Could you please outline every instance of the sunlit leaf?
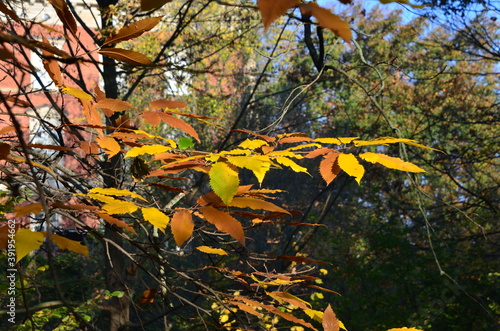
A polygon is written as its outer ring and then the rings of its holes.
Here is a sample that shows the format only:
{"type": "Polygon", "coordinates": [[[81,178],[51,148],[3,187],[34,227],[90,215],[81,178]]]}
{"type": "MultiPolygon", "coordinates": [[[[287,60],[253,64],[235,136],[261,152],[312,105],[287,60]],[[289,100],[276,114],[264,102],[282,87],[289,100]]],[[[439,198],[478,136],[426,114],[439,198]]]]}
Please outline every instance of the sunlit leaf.
{"type": "Polygon", "coordinates": [[[128,196],[134,198],[140,199],[146,201],[148,201],[140,195],[138,194],[125,189],[109,188],[93,188],[88,192],[93,193],[106,195],[117,196],[128,196]]]}
{"type": "Polygon", "coordinates": [[[153,62],[146,56],[140,53],[124,49],[118,48],[104,48],[98,51],[101,54],[105,56],[128,64],[140,66],[141,65],[153,65],[153,62]]]}
{"type": "Polygon", "coordinates": [[[230,203],[236,193],[240,183],[239,176],[238,172],[226,163],[222,162],[216,162],[211,168],[209,173],[210,181],[210,185],[215,193],[219,196],[226,205],[230,203]]]}
{"type": "Polygon", "coordinates": [[[295,162],[287,157],[274,157],[273,155],[273,160],[274,160],[278,163],[284,166],[286,166],[290,168],[295,172],[302,172],[308,174],[309,174],[308,169],[299,165],[295,162]]]}
{"type": "Polygon", "coordinates": [[[331,183],[337,176],[339,174],[340,168],[337,161],[338,161],[338,157],[341,153],[331,152],[333,153],[326,154],[323,159],[320,163],[319,170],[322,177],[325,181],[327,185],[331,183]]]}
{"type": "MultiPolygon", "coordinates": [[[[45,69],[49,75],[56,86],[62,86],[63,82],[63,80],[62,76],[58,62],[54,59],[48,59],[53,56],[53,53],[49,52],[48,50],[42,49],[42,53],[44,57],[43,61],[43,65],[45,69]]],[[[49,44],[48,40],[43,36],[42,37],[42,41],[45,43],[49,44]]]]}
{"type": "Polygon", "coordinates": [[[246,139],[246,140],[239,144],[238,146],[242,148],[248,149],[255,150],[267,144],[266,142],[262,140],[258,140],[254,139],[255,140],[246,139]]]}
{"type": "Polygon", "coordinates": [[[173,148],[170,146],[161,145],[157,144],[153,144],[155,145],[146,145],[139,147],[134,147],[127,152],[125,156],[126,157],[134,157],[146,154],[157,154],[165,152],[170,150],[173,148]]]}
{"type": "Polygon", "coordinates": [[[78,27],[75,19],[71,13],[68,7],[68,6],[64,0],[49,0],[47,1],[51,3],[55,10],[57,15],[63,24],[65,28],[69,29],[74,35],[77,31],[78,27]]]}
{"type": "Polygon", "coordinates": [[[129,225],[124,221],[116,218],[104,213],[95,212],[96,215],[101,218],[108,223],[125,229],[135,234],[137,234],[137,233],[133,227],[129,225]]]}
{"type": "Polygon", "coordinates": [[[334,14],[329,10],[320,6],[313,2],[307,2],[300,5],[301,12],[306,15],[311,15],[315,17],[321,27],[329,29],[345,41],[349,43],[352,39],[352,34],[348,23],[342,20],[339,16],[334,14]]]}
{"type": "Polygon", "coordinates": [[[159,116],[164,122],[173,127],[179,129],[183,131],[194,138],[199,142],[200,142],[199,136],[192,126],[188,123],[178,118],[166,113],[161,112],[157,114],[159,115],[159,116]]]}
{"type": "Polygon", "coordinates": [[[261,184],[267,172],[268,172],[272,164],[273,164],[269,157],[265,156],[257,155],[253,155],[251,156],[235,156],[227,157],[227,161],[236,166],[240,168],[244,168],[252,171],[256,177],[261,184]]]}
{"type": "Polygon", "coordinates": [[[115,200],[113,201],[108,203],[102,206],[102,210],[107,213],[111,215],[116,214],[121,214],[132,213],[136,211],[139,207],[135,204],[132,202],[125,201],[119,200],[115,200]]]}
{"type": "Polygon", "coordinates": [[[427,4],[421,5],[416,5],[412,4],[407,0],[379,0],[381,4],[396,3],[405,4],[410,6],[415,9],[421,9],[427,7],[425,6],[429,6],[427,4]]]}
{"type": "Polygon", "coordinates": [[[331,307],[330,303],[323,314],[322,323],[324,330],[325,331],[339,331],[340,328],[338,319],[337,319],[336,315],[331,307]]]}
{"type": "Polygon", "coordinates": [[[309,309],[311,308],[311,304],[287,292],[275,291],[271,292],[267,292],[268,295],[276,300],[281,303],[286,302],[296,307],[304,309],[309,309]]]}
{"type": "Polygon", "coordinates": [[[194,142],[189,138],[185,137],[181,137],[177,143],[179,149],[184,150],[185,150],[194,146],[194,142]]]}
{"type": "Polygon", "coordinates": [[[196,247],[196,249],[204,253],[211,254],[224,255],[228,255],[228,254],[225,250],[218,248],[214,248],[207,246],[200,246],[196,247]]]}
{"type": "Polygon", "coordinates": [[[157,17],[151,17],[140,20],[123,27],[115,34],[108,36],[102,45],[107,45],[114,44],[132,39],[138,37],[144,33],[144,32],[149,31],[155,27],[161,20],[163,16],[157,17]]]}
{"type": "Polygon", "coordinates": [[[187,210],[178,210],[173,214],[172,219],[170,224],[172,233],[177,246],[180,247],[186,240],[190,238],[194,229],[194,224],[192,218],[192,213],[187,210]]]}
{"type": "Polygon", "coordinates": [[[399,158],[387,156],[387,155],[368,152],[359,155],[360,158],[366,161],[373,163],[378,163],[388,168],[404,171],[417,173],[420,172],[425,172],[425,170],[417,166],[412,163],[404,161],[399,158]]]}
{"type": "Polygon", "coordinates": [[[286,13],[287,10],[296,6],[300,4],[300,0],[257,0],[258,9],[261,13],[264,26],[266,31],[272,23],[282,15],[286,13]]]}
{"type": "Polygon", "coordinates": [[[230,215],[225,212],[219,210],[210,206],[207,206],[199,209],[205,219],[210,223],[215,225],[218,230],[222,232],[226,233],[230,235],[238,241],[241,245],[245,246],[245,237],[244,233],[243,228],[240,222],[230,215]]]}
{"type": "Polygon", "coordinates": [[[403,328],[393,328],[386,330],[389,331],[425,331],[423,330],[411,327],[410,328],[406,327],[401,327],[403,328]]]}
{"type": "Polygon", "coordinates": [[[252,197],[236,197],[227,205],[231,207],[246,208],[250,208],[256,210],[265,210],[275,212],[290,214],[288,211],[270,202],[256,198],[252,197]]]}
{"type": "Polygon", "coordinates": [[[148,208],[141,208],[144,219],[150,223],[164,233],[165,233],[165,229],[167,225],[168,225],[170,221],[170,217],[161,211],[156,208],[152,207],[148,208]]]}
{"type": "Polygon", "coordinates": [[[173,109],[184,108],[186,107],[186,103],[184,102],[172,100],[162,99],[158,100],[155,100],[150,103],[150,107],[156,109],[173,109]]]}
{"type": "Polygon", "coordinates": [[[88,101],[92,101],[93,99],[93,97],[89,94],[85,92],[79,88],[76,88],[68,86],[62,85],[61,91],[64,93],[72,95],[77,98],[81,100],[88,101]]]}
{"type": "Polygon", "coordinates": [[[16,251],[16,263],[20,261],[20,260],[31,252],[39,248],[43,244],[44,238],[43,233],[39,232],[34,232],[28,229],[18,229],[15,235],[16,251]]]}
{"type": "Polygon", "coordinates": [[[353,154],[340,154],[337,160],[339,167],[349,175],[354,177],[356,181],[360,184],[360,182],[363,176],[365,171],[364,168],[353,154]]]}
{"type": "MultiPolygon", "coordinates": [[[[113,112],[118,112],[133,108],[133,106],[129,103],[128,102],[116,99],[109,98],[105,98],[100,100],[96,103],[94,105],[95,108],[105,109],[109,109],[113,112]]],[[[106,113],[106,116],[110,116],[113,114],[106,113]]]]}
{"type": "Polygon", "coordinates": [[[97,138],[96,136],[96,141],[102,150],[103,149],[110,158],[114,156],[120,152],[121,148],[119,144],[116,139],[113,138],[108,136],[98,136],[97,138]]]}

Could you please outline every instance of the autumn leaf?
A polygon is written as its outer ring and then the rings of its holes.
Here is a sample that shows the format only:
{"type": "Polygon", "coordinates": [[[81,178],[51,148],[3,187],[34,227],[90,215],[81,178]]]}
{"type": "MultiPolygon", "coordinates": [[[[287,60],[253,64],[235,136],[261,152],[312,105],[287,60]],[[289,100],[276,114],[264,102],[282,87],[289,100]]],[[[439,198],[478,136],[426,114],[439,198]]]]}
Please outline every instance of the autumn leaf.
{"type": "Polygon", "coordinates": [[[252,197],[236,197],[227,205],[231,207],[246,208],[250,208],[256,210],[265,210],[273,212],[278,212],[287,214],[291,214],[288,211],[270,202],[256,198],[252,197]]]}
{"type": "Polygon", "coordinates": [[[265,156],[255,155],[250,156],[231,156],[226,158],[228,162],[240,168],[244,168],[252,171],[256,177],[261,185],[263,180],[265,175],[269,170],[272,164],[273,164],[269,157],[265,156]]]}
{"type": "Polygon", "coordinates": [[[405,327],[401,327],[403,328],[393,328],[386,330],[389,331],[423,331],[423,330],[411,327],[412,328],[405,327]]]}
{"type": "Polygon", "coordinates": [[[113,201],[109,202],[102,206],[102,211],[103,211],[111,215],[116,214],[123,214],[132,213],[136,211],[139,207],[137,205],[132,202],[120,200],[112,199],[113,201]]]}
{"type": "Polygon", "coordinates": [[[160,112],[158,114],[162,120],[172,127],[179,129],[183,131],[194,138],[199,142],[200,142],[199,136],[192,126],[186,122],[178,118],[166,113],[160,112]]]}
{"type": "Polygon", "coordinates": [[[339,331],[340,327],[339,326],[339,322],[330,304],[329,304],[324,313],[323,312],[322,325],[325,331],[339,331]]]}
{"type": "Polygon", "coordinates": [[[153,303],[156,296],[158,292],[158,289],[155,288],[151,288],[144,291],[141,295],[141,296],[137,302],[138,305],[143,305],[149,303],[153,303]]]}
{"type": "MultiPolygon", "coordinates": [[[[80,254],[81,254],[87,257],[89,256],[89,252],[87,246],[81,244],[80,242],[66,238],[62,236],[55,234],[51,234],[50,239],[51,241],[57,245],[60,249],[65,250],[66,250],[80,254]]],[[[44,233],[45,237],[49,237],[45,231],[44,233]]]]}
{"type": "Polygon", "coordinates": [[[113,115],[114,112],[120,112],[134,107],[129,103],[128,102],[116,99],[108,98],[104,98],[95,103],[93,107],[101,109],[105,112],[105,115],[109,117],[113,115]],[[105,111],[108,110],[110,111],[105,111]]]}
{"type": "Polygon", "coordinates": [[[225,250],[218,248],[214,248],[207,246],[200,246],[196,247],[196,249],[204,253],[211,254],[224,255],[228,255],[228,254],[225,250]]]}
{"type": "Polygon", "coordinates": [[[89,94],[85,92],[79,88],[76,88],[64,85],[61,85],[61,92],[72,95],[77,98],[83,101],[92,101],[93,99],[93,97],[89,94]]]}
{"type": "Polygon", "coordinates": [[[305,310],[311,308],[309,303],[287,292],[275,291],[271,292],[267,292],[268,295],[277,301],[281,303],[286,302],[294,306],[305,310]]]}
{"type": "Polygon", "coordinates": [[[323,160],[320,163],[319,170],[322,177],[325,181],[327,185],[331,183],[337,176],[339,174],[340,168],[337,161],[338,161],[338,157],[340,153],[333,152],[324,156],[323,160]]]}
{"type": "Polygon", "coordinates": [[[2,2],[0,2],[0,12],[4,13],[5,15],[9,16],[9,17],[17,22],[21,21],[20,20],[16,13],[9,8],[2,2]]]}
{"type": "Polygon", "coordinates": [[[353,154],[340,154],[338,157],[337,161],[340,168],[345,171],[348,175],[355,177],[355,179],[360,185],[360,182],[364,174],[364,168],[353,154]]]}
{"type": "Polygon", "coordinates": [[[156,9],[158,9],[163,6],[163,5],[172,1],[173,0],[141,0],[141,11],[148,11],[156,9]]]}
{"type": "Polygon", "coordinates": [[[141,116],[145,121],[153,126],[156,126],[161,123],[161,119],[157,111],[145,111],[143,112],[142,112],[141,116]]]}
{"type": "Polygon", "coordinates": [[[175,109],[184,108],[186,107],[186,103],[184,102],[172,100],[162,99],[158,100],[155,100],[150,103],[150,107],[154,109],[175,109]]]}
{"type": "Polygon", "coordinates": [[[57,15],[63,24],[65,28],[69,29],[73,34],[76,34],[77,30],[77,24],[75,19],[71,13],[68,7],[68,6],[64,0],[49,0],[47,1],[51,3],[55,10],[57,15]]]}
{"type": "Polygon", "coordinates": [[[156,208],[152,207],[148,208],[141,208],[144,219],[150,223],[164,233],[165,233],[165,229],[168,224],[169,224],[170,220],[169,216],[165,214],[161,211],[156,208]]]}
{"type": "Polygon", "coordinates": [[[300,4],[300,0],[257,0],[258,9],[261,13],[265,31],[267,31],[271,24],[282,15],[285,14],[287,10],[296,6],[300,4]]]}
{"type": "Polygon", "coordinates": [[[424,8],[429,5],[423,4],[425,5],[416,5],[412,4],[407,0],[379,0],[381,4],[396,3],[405,4],[410,6],[415,9],[420,9],[424,8]]]}
{"type": "Polygon", "coordinates": [[[110,159],[121,151],[121,148],[118,142],[114,138],[107,136],[105,136],[101,135],[96,138],[96,141],[102,150],[103,149],[108,155],[110,159]]]}
{"type": "Polygon", "coordinates": [[[98,53],[110,58],[129,64],[138,66],[145,65],[153,65],[153,62],[149,58],[144,55],[140,53],[124,49],[118,48],[104,48],[100,50],[99,49],[98,53]]]}
{"type": "Polygon", "coordinates": [[[244,233],[243,228],[240,222],[230,215],[211,206],[205,206],[207,207],[200,208],[200,212],[209,223],[214,224],[219,231],[226,233],[230,235],[238,241],[241,245],[245,246],[245,237],[244,233]]]}
{"type": "Polygon", "coordinates": [[[157,17],[151,17],[140,20],[133,23],[129,25],[122,27],[116,34],[112,34],[106,38],[103,44],[104,45],[116,44],[120,42],[129,40],[138,37],[143,34],[143,33],[152,29],[160,22],[163,16],[157,17]]]}
{"type": "Polygon", "coordinates": [[[146,154],[157,154],[162,153],[168,151],[172,149],[172,147],[163,145],[155,144],[153,145],[146,145],[139,147],[134,147],[127,152],[125,156],[126,157],[134,157],[146,154]]]}
{"type": "Polygon", "coordinates": [[[44,238],[43,233],[39,232],[34,232],[28,229],[18,229],[15,236],[16,248],[16,263],[20,261],[20,260],[31,252],[39,248],[43,244],[44,238]]]}
{"type": "Polygon", "coordinates": [[[2,142],[0,142],[0,159],[3,160],[7,158],[10,153],[11,147],[9,144],[2,142]]]}
{"type": "Polygon", "coordinates": [[[43,210],[43,206],[39,203],[33,203],[28,205],[22,206],[16,206],[15,209],[16,212],[15,217],[20,217],[33,213],[33,214],[37,214],[41,212],[43,210]]]}
{"type": "MultiPolygon", "coordinates": [[[[61,86],[63,83],[62,75],[60,69],[58,62],[54,59],[48,59],[48,58],[53,56],[53,53],[49,52],[48,50],[42,49],[42,53],[45,58],[43,60],[43,65],[45,69],[57,87],[61,86]]],[[[42,41],[45,43],[49,44],[48,40],[43,36],[42,37],[42,41]]]]}
{"type": "Polygon", "coordinates": [[[135,234],[137,234],[137,233],[133,227],[129,225],[124,221],[116,218],[104,213],[95,212],[96,215],[108,223],[125,229],[135,234]]]}
{"type": "Polygon", "coordinates": [[[329,29],[345,41],[349,43],[352,39],[352,34],[348,23],[342,20],[339,16],[334,14],[329,10],[322,7],[313,2],[308,2],[300,5],[301,12],[305,15],[311,15],[315,17],[318,21],[318,23],[321,27],[329,29]]]}
{"type": "Polygon", "coordinates": [[[230,203],[237,191],[240,183],[239,176],[238,172],[236,171],[225,162],[218,162],[211,166],[209,173],[210,181],[210,185],[215,193],[219,196],[226,205],[230,203]]]}
{"type": "Polygon", "coordinates": [[[172,233],[177,246],[179,247],[191,236],[194,229],[194,224],[192,220],[192,215],[190,211],[186,210],[178,210],[173,214],[172,219],[170,224],[172,233]]]}
{"type": "Polygon", "coordinates": [[[404,171],[417,173],[420,172],[425,172],[425,170],[417,166],[412,163],[404,161],[399,158],[387,156],[387,155],[368,152],[359,155],[360,158],[371,163],[378,163],[388,168],[404,171]]]}
{"type": "Polygon", "coordinates": [[[127,196],[145,201],[148,201],[140,195],[138,194],[125,189],[109,188],[93,188],[88,192],[91,193],[115,196],[127,196]]]}

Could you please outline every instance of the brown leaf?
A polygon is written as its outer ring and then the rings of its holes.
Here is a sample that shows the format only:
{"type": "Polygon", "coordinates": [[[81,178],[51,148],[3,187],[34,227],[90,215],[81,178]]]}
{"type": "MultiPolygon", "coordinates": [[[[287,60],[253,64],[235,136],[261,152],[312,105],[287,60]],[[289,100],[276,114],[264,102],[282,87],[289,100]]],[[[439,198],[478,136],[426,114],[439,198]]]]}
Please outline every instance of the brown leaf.
{"type": "Polygon", "coordinates": [[[94,107],[97,108],[101,109],[105,114],[108,117],[112,116],[114,112],[118,112],[133,108],[133,106],[129,103],[128,102],[116,99],[109,98],[105,98],[98,101],[98,102],[94,104],[94,107]]]}
{"type": "Polygon", "coordinates": [[[74,35],[77,31],[77,24],[66,3],[64,0],[47,0],[51,3],[55,10],[57,15],[63,24],[65,28],[69,29],[74,35]]]}
{"type": "Polygon", "coordinates": [[[275,141],[275,138],[270,136],[257,134],[251,131],[242,129],[236,129],[232,131],[235,132],[246,133],[254,136],[267,142],[267,143],[271,143],[275,141]]]}
{"type": "Polygon", "coordinates": [[[161,119],[157,111],[144,111],[141,115],[142,117],[145,121],[153,126],[156,126],[161,123],[161,119]]]}
{"type": "Polygon", "coordinates": [[[152,29],[159,23],[163,16],[153,17],[146,18],[123,27],[115,34],[108,36],[102,45],[107,45],[116,44],[120,42],[129,40],[138,37],[143,34],[143,33],[152,29]]]}
{"type": "Polygon", "coordinates": [[[329,304],[325,311],[324,312],[322,321],[322,325],[324,329],[324,331],[339,331],[340,329],[339,322],[333,310],[329,304]]]}
{"type": "Polygon", "coordinates": [[[20,21],[20,19],[15,12],[10,9],[2,2],[0,2],[0,12],[1,12],[8,16],[15,21],[18,22],[20,21]]]}
{"type": "Polygon", "coordinates": [[[55,145],[34,144],[27,144],[26,147],[35,148],[52,150],[61,151],[68,151],[72,150],[71,148],[55,145]]]}
{"type": "Polygon", "coordinates": [[[171,230],[175,240],[177,246],[179,247],[191,236],[194,229],[194,224],[192,220],[192,213],[187,210],[177,210],[174,214],[171,220],[171,230]]]}
{"type": "Polygon", "coordinates": [[[41,212],[43,210],[43,206],[39,203],[33,203],[23,206],[16,206],[15,209],[16,212],[15,217],[20,217],[33,213],[33,214],[37,214],[41,212]]]}
{"type": "MultiPolygon", "coordinates": [[[[58,62],[54,59],[47,59],[53,56],[54,54],[48,51],[49,50],[42,49],[42,53],[45,58],[43,60],[43,65],[45,69],[57,87],[61,86],[63,83],[62,75],[60,69],[58,62]]],[[[42,37],[42,41],[45,43],[49,44],[48,40],[43,36],[42,37]]]]}
{"type": "Polygon", "coordinates": [[[178,101],[162,99],[161,100],[157,100],[153,101],[150,103],[150,107],[156,109],[175,109],[184,108],[186,107],[186,103],[178,101]]]}
{"type": "Polygon", "coordinates": [[[280,139],[279,138],[278,144],[292,143],[303,142],[308,142],[314,140],[308,137],[292,136],[289,137],[287,137],[280,139]]]}
{"type": "Polygon", "coordinates": [[[301,12],[305,15],[311,15],[315,17],[318,21],[318,23],[321,27],[329,29],[345,41],[349,43],[351,41],[352,37],[351,31],[348,23],[342,20],[339,16],[334,14],[329,10],[322,7],[313,2],[308,2],[300,5],[301,12]]]}
{"type": "Polygon", "coordinates": [[[133,65],[153,65],[153,62],[149,58],[144,55],[140,53],[124,49],[118,48],[104,48],[98,51],[98,52],[103,55],[113,59],[133,65]]]}
{"type": "Polygon", "coordinates": [[[336,178],[340,171],[337,160],[340,153],[333,152],[328,154],[327,154],[320,163],[319,170],[321,175],[327,184],[328,185],[329,184],[336,178]]]}
{"type": "Polygon", "coordinates": [[[173,0],[141,0],[141,11],[148,11],[156,9],[158,9],[163,6],[163,5],[172,1],[173,0]]]}
{"type": "Polygon", "coordinates": [[[0,158],[1,160],[5,160],[8,156],[10,152],[11,147],[9,144],[2,142],[0,142],[0,158]]]}
{"type": "Polygon", "coordinates": [[[152,288],[144,291],[141,296],[137,302],[138,305],[143,305],[149,303],[153,303],[156,296],[158,292],[158,289],[154,288],[152,288]]]}
{"type": "Polygon", "coordinates": [[[243,228],[240,222],[225,212],[219,210],[210,206],[205,206],[207,207],[200,208],[200,211],[205,218],[209,223],[214,224],[219,231],[230,234],[234,238],[242,245],[245,246],[245,237],[244,233],[243,228]]]}
{"type": "Polygon", "coordinates": [[[296,6],[300,4],[300,0],[257,0],[258,9],[261,13],[265,30],[266,31],[272,23],[282,15],[286,13],[287,10],[296,6]]]}
{"type": "Polygon", "coordinates": [[[199,136],[195,130],[191,125],[186,122],[171,115],[166,113],[162,112],[158,113],[161,119],[168,124],[173,127],[179,129],[183,131],[194,138],[199,142],[200,142],[199,136]]]}

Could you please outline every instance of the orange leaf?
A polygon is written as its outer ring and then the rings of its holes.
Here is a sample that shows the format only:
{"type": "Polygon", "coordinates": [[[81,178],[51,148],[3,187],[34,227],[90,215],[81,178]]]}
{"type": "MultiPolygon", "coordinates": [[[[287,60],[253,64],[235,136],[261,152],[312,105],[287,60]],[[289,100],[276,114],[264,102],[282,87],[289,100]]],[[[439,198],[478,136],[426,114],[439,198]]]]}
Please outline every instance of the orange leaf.
{"type": "Polygon", "coordinates": [[[34,203],[24,206],[16,206],[15,208],[16,212],[15,217],[21,217],[32,213],[36,214],[40,213],[43,209],[43,206],[39,203],[34,203]]]}
{"type": "Polygon", "coordinates": [[[111,216],[105,213],[100,213],[96,212],[95,214],[100,218],[104,220],[110,224],[123,228],[135,234],[137,234],[137,233],[134,228],[129,225],[124,221],[111,216]]]}
{"type": "MultiPolygon", "coordinates": [[[[87,246],[83,245],[78,241],[72,240],[56,234],[52,234],[49,239],[54,243],[61,249],[81,254],[88,257],[89,252],[87,246]]],[[[48,235],[44,232],[45,238],[48,235]]]]}
{"type": "Polygon", "coordinates": [[[154,126],[156,126],[161,123],[161,119],[158,113],[159,112],[151,111],[144,111],[141,115],[144,120],[148,123],[154,126]]]}
{"type": "Polygon", "coordinates": [[[12,19],[18,22],[20,21],[20,19],[15,12],[10,9],[2,2],[0,2],[0,11],[11,18],[12,19]]]}
{"type": "Polygon", "coordinates": [[[87,142],[83,141],[81,142],[80,143],[80,147],[83,151],[85,153],[89,155],[97,155],[98,153],[99,146],[93,142],[87,142]]]}
{"type": "Polygon", "coordinates": [[[120,42],[129,40],[137,37],[143,34],[143,33],[152,29],[159,23],[163,16],[158,17],[154,17],[146,18],[123,27],[115,34],[108,36],[104,42],[103,45],[115,44],[120,42]]]}
{"type": "Polygon", "coordinates": [[[328,185],[329,184],[336,178],[340,171],[337,160],[340,153],[333,152],[328,154],[327,154],[320,163],[319,170],[322,177],[328,185]]]}
{"type": "Polygon", "coordinates": [[[210,206],[207,206],[200,209],[200,211],[208,222],[215,225],[218,230],[222,232],[230,234],[234,238],[244,246],[245,246],[245,237],[244,233],[243,228],[240,222],[225,212],[219,210],[210,206]]]}
{"type": "Polygon", "coordinates": [[[138,305],[143,305],[147,303],[153,303],[156,296],[158,292],[158,289],[154,288],[152,288],[144,291],[141,296],[137,302],[138,305]]]}
{"type": "Polygon", "coordinates": [[[256,210],[261,210],[259,209],[275,212],[290,214],[288,211],[270,202],[262,200],[257,198],[249,197],[235,197],[227,206],[242,208],[250,208],[256,210]]]}
{"type": "Polygon", "coordinates": [[[52,150],[61,151],[68,151],[72,150],[71,148],[55,145],[36,144],[27,144],[26,147],[35,148],[52,150]]]}
{"type": "Polygon", "coordinates": [[[183,131],[194,138],[199,142],[200,142],[200,140],[197,133],[191,125],[186,122],[171,115],[164,113],[158,113],[161,119],[171,126],[175,128],[179,129],[183,131]]]}
{"type": "Polygon", "coordinates": [[[69,29],[74,35],[77,31],[77,24],[66,3],[64,0],[47,0],[51,3],[55,10],[57,15],[63,24],[65,28],[69,29]]]}
{"type": "Polygon", "coordinates": [[[300,3],[300,0],[257,0],[258,9],[261,13],[265,30],[267,30],[272,23],[282,15],[286,13],[287,10],[296,6],[300,3]]]}
{"type": "Polygon", "coordinates": [[[134,107],[129,103],[128,102],[116,99],[108,98],[104,98],[95,103],[94,106],[95,107],[100,109],[103,108],[109,109],[115,112],[123,111],[134,107]]]}
{"type": "Polygon", "coordinates": [[[192,220],[192,215],[190,211],[186,210],[179,210],[174,213],[171,220],[171,229],[177,246],[180,247],[192,234],[194,228],[194,224],[192,220]]]}
{"type": "Polygon", "coordinates": [[[322,7],[313,2],[308,2],[300,5],[301,12],[305,15],[311,15],[315,17],[321,27],[329,29],[345,41],[349,43],[351,41],[352,37],[351,31],[348,23],[342,20],[339,16],[334,14],[329,10],[322,7]]]}
{"type": "Polygon", "coordinates": [[[89,124],[99,126],[101,123],[101,115],[93,105],[91,102],[84,100],[79,99],[83,107],[83,109],[82,110],[89,124]]]}
{"type": "Polygon", "coordinates": [[[100,50],[99,49],[98,53],[113,59],[133,65],[153,65],[153,62],[149,58],[144,55],[140,53],[124,49],[118,48],[104,48],[100,50]]]}
{"type": "Polygon", "coordinates": [[[333,310],[329,304],[323,314],[322,324],[324,329],[324,331],[339,331],[340,329],[339,322],[333,310]]]}
{"type": "MultiPolygon", "coordinates": [[[[49,50],[42,49],[42,53],[45,58],[43,60],[43,65],[45,69],[49,75],[56,86],[61,86],[63,82],[62,76],[58,62],[54,59],[47,59],[48,57],[52,57],[54,54],[48,51],[49,50]]],[[[45,43],[49,44],[48,40],[43,36],[42,37],[42,41],[45,43]]]]}
{"type": "Polygon", "coordinates": [[[101,136],[103,135],[96,137],[96,141],[103,150],[107,153],[110,158],[117,154],[121,151],[121,148],[119,144],[114,138],[107,136],[101,136]]]}
{"type": "Polygon", "coordinates": [[[314,158],[318,156],[326,154],[335,150],[328,148],[319,148],[310,152],[303,157],[308,158],[314,158]]]}
{"type": "Polygon", "coordinates": [[[156,109],[175,109],[184,108],[186,107],[186,103],[178,101],[162,99],[161,100],[157,100],[153,101],[150,103],[150,107],[156,109]]]}

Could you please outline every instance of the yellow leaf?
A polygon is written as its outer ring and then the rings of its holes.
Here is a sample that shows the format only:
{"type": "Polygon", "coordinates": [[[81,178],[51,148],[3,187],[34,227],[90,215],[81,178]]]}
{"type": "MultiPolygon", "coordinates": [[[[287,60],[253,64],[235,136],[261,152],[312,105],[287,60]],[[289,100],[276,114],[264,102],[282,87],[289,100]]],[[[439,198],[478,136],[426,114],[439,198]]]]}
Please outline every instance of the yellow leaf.
{"type": "Polygon", "coordinates": [[[305,310],[310,308],[311,304],[287,292],[273,291],[275,292],[266,292],[269,296],[281,303],[284,301],[294,306],[301,308],[305,310]]]}
{"type": "Polygon", "coordinates": [[[43,233],[39,232],[34,232],[28,229],[19,229],[16,233],[15,237],[16,247],[16,263],[20,261],[20,260],[31,252],[39,248],[43,244],[44,238],[43,233]]]}
{"type": "Polygon", "coordinates": [[[255,150],[265,145],[267,145],[267,142],[258,139],[254,140],[246,139],[246,140],[239,144],[239,147],[247,149],[255,150]]]}
{"type": "Polygon", "coordinates": [[[164,233],[165,233],[165,229],[168,224],[169,224],[170,220],[169,216],[165,214],[156,208],[152,207],[150,208],[142,208],[142,212],[144,219],[150,223],[164,233]]]}
{"type": "Polygon", "coordinates": [[[388,168],[404,171],[411,172],[424,172],[426,171],[412,163],[404,161],[400,158],[392,157],[382,154],[378,154],[369,152],[365,152],[367,153],[360,154],[359,157],[364,160],[373,163],[378,163],[388,168]]]}
{"type": "Polygon", "coordinates": [[[194,224],[192,220],[192,213],[187,210],[180,210],[175,212],[172,218],[171,223],[171,229],[177,246],[180,247],[192,234],[194,228],[194,224]]]}
{"type": "Polygon", "coordinates": [[[389,331],[423,331],[423,330],[415,328],[411,327],[413,328],[402,327],[404,328],[393,328],[386,330],[389,331]]]}
{"type": "Polygon", "coordinates": [[[252,156],[237,156],[227,157],[227,161],[236,166],[240,168],[244,168],[252,171],[256,177],[260,184],[261,184],[267,172],[273,164],[268,156],[260,155],[254,155],[252,156]]]}
{"type": "Polygon", "coordinates": [[[304,144],[291,147],[287,148],[286,151],[291,151],[303,149],[308,148],[319,148],[323,147],[319,144],[315,143],[312,143],[308,144],[304,144]]]}
{"type": "Polygon", "coordinates": [[[227,255],[229,254],[224,250],[219,248],[214,248],[207,246],[200,246],[195,248],[199,250],[200,251],[208,254],[227,255]]]}
{"type": "Polygon", "coordinates": [[[272,158],[280,164],[289,167],[294,171],[297,172],[303,172],[309,174],[306,168],[299,165],[292,160],[286,157],[274,157],[272,158]]]}
{"type": "Polygon", "coordinates": [[[134,147],[127,152],[125,156],[126,157],[134,157],[146,154],[157,154],[162,153],[168,151],[172,149],[172,147],[163,145],[155,144],[153,145],[146,145],[139,147],[134,147]]]}
{"type": "Polygon", "coordinates": [[[235,150],[227,151],[223,151],[219,153],[221,156],[230,155],[251,155],[252,153],[250,150],[246,149],[233,149],[235,150]]]}
{"type": "Polygon", "coordinates": [[[78,88],[71,87],[64,85],[62,85],[61,91],[64,93],[72,95],[77,98],[81,100],[88,101],[92,101],[93,99],[93,97],[89,94],[78,88]]]}
{"type": "Polygon", "coordinates": [[[322,322],[323,314],[323,312],[311,309],[305,309],[304,312],[305,313],[312,319],[318,322],[322,322]]]}
{"type": "Polygon", "coordinates": [[[125,189],[107,188],[94,188],[88,191],[91,193],[115,196],[128,196],[146,201],[148,201],[147,200],[138,194],[137,194],[125,189]]]}
{"type": "Polygon", "coordinates": [[[348,175],[355,177],[355,179],[360,185],[360,182],[364,174],[364,168],[353,154],[340,154],[337,159],[338,164],[341,169],[345,171],[348,175]]]}
{"type": "MultiPolygon", "coordinates": [[[[88,257],[89,252],[87,246],[81,244],[80,242],[66,238],[65,237],[54,234],[50,235],[50,240],[56,244],[60,249],[67,250],[77,253],[81,254],[88,257]]],[[[47,237],[46,233],[44,233],[46,237],[47,237]]]]}
{"type": "Polygon", "coordinates": [[[348,144],[355,140],[359,138],[360,137],[342,137],[340,138],[319,138],[315,139],[315,141],[320,143],[327,144],[334,144],[338,145],[343,144],[348,144]]]}
{"type": "Polygon", "coordinates": [[[120,152],[121,148],[119,144],[114,138],[107,136],[97,136],[96,141],[100,147],[101,148],[106,152],[110,158],[114,156],[120,152]]]}
{"type": "Polygon", "coordinates": [[[135,204],[131,202],[119,200],[115,200],[113,201],[108,203],[102,206],[102,210],[107,213],[111,215],[116,214],[121,214],[132,213],[136,211],[139,207],[135,204]]]}
{"type": "Polygon", "coordinates": [[[218,162],[211,166],[209,173],[210,181],[210,185],[215,193],[219,196],[226,205],[230,203],[237,191],[240,183],[239,176],[238,172],[236,171],[226,163],[222,162],[218,162]]]}

